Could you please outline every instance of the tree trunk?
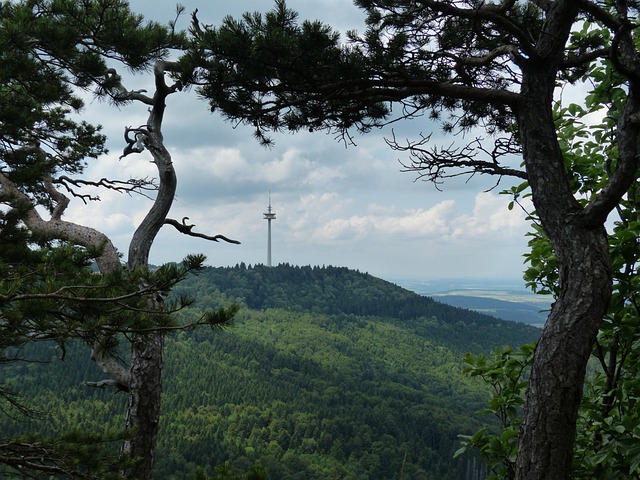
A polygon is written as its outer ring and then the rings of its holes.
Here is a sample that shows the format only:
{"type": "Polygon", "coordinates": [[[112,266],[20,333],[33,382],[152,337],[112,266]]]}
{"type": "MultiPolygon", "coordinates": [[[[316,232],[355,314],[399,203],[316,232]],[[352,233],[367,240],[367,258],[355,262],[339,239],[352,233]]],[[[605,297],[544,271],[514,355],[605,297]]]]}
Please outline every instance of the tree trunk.
{"type": "Polygon", "coordinates": [[[516,469],[516,479],[521,480],[551,480],[571,478],[576,422],[582,395],[586,367],[602,318],[606,312],[611,293],[611,282],[606,235],[603,229],[584,229],[567,226],[565,241],[562,245],[555,244],[555,250],[561,270],[561,292],[551,311],[535,352],[520,435],[519,454],[516,469]]]}
{"type": "MultiPolygon", "coordinates": [[[[163,358],[163,334],[157,332],[133,334],[131,348],[131,361],[129,391],[129,402],[126,421],[126,426],[133,434],[124,446],[124,451],[134,459],[134,465],[125,472],[125,477],[134,480],[146,480],[151,478],[155,450],[160,418],[163,358]]],[[[177,185],[177,179],[170,154],[165,147],[161,130],[166,97],[175,90],[166,85],[164,77],[168,62],[157,62],[154,71],[156,90],[154,97],[145,101],[152,106],[147,123],[144,144],[146,148],[152,155],[158,172],[159,186],[156,198],[151,208],[134,233],[128,251],[128,265],[131,270],[138,268],[148,269],[149,253],[155,239],[165,220],[173,202],[177,185]]],[[[158,310],[159,306],[155,299],[149,299],[150,311],[158,310]]]]}
{"type": "Polygon", "coordinates": [[[552,58],[546,58],[538,63],[532,62],[524,73],[522,93],[524,101],[518,113],[525,163],[536,209],[543,227],[553,246],[559,270],[559,297],[554,304],[536,349],[524,409],[524,417],[519,440],[519,453],[516,466],[516,480],[561,480],[571,478],[575,431],[587,362],[601,322],[610,301],[612,285],[607,236],[603,225],[606,216],[590,216],[574,197],[568,181],[562,153],[557,140],[552,108],[556,69],[552,58]]]}
{"type": "Polygon", "coordinates": [[[129,393],[129,402],[127,411],[126,428],[132,430],[133,436],[124,444],[124,451],[133,458],[135,463],[126,471],[126,478],[138,480],[151,478],[159,424],[162,386],[163,348],[163,335],[159,333],[149,333],[141,335],[134,335],[132,339],[132,358],[130,370],[129,393]]]}

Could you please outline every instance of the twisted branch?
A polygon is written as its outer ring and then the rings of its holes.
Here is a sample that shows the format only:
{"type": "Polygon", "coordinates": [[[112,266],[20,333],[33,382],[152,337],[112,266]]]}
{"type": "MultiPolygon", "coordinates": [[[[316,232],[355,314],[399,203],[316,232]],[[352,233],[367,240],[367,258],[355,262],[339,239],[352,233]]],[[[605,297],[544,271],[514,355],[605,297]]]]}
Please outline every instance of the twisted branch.
{"type": "Polygon", "coordinates": [[[201,238],[208,240],[217,242],[220,240],[230,243],[235,244],[239,244],[242,242],[235,240],[231,239],[225,236],[220,234],[213,236],[206,235],[201,233],[191,231],[196,224],[187,225],[185,221],[189,219],[189,217],[183,217],[181,224],[176,220],[169,218],[164,219],[164,223],[174,226],[180,233],[191,236],[201,238]]]}
{"type": "Polygon", "coordinates": [[[479,138],[463,147],[454,147],[453,144],[447,147],[434,147],[426,148],[431,136],[421,136],[421,140],[414,142],[407,141],[405,145],[399,145],[394,132],[392,139],[385,139],[386,143],[394,150],[409,153],[411,161],[406,163],[400,162],[403,167],[402,172],[418,172],[418,179],[433,182],[436,186],[442,183],[444,179],[467,175],[472,176],[477,173],[482,174],[517,177],[526,180],[527,176],[526,172],[501,165],[500,160],[505,156],[521,154],[519,147],[515,145],[513,139],[501,138],[496,140],[492,150],[486,149],[482,144],[482,139],[479,138]],[[478,152],[488,156],[489,160],[478,159],[478,152]],[[456,169],[455,173],[449,170],[456,169]]]}

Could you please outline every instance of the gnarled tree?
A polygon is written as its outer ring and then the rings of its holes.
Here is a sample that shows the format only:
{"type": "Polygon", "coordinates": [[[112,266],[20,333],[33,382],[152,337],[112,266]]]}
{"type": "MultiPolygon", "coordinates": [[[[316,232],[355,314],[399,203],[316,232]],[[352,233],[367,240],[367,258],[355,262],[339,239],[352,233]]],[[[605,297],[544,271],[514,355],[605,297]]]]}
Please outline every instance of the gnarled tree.
{"type": "Polygon", "coordinates": [[[192,52],[183,59],[187,72],[196,72],[188,80],[200,84],[199,92],[229,119],[253,125],[259,139],[269,144],[268,131],[329,129],[346,136],[351,128],[364,132],[393,120],[421,118],[442,121],[445,131],[484,129],[493,139],[495,147],[462,146],[457,149],[430,149],[424,144],[428,136],[401,146],[391,138],[390,144],[413,155],[408,167],[434,182],[462,172],[514,176],[529,182],[536,211],[558,261],[559,291],[535,352],[520,434],[516,479],[570,479],[577,416],[588,358],[611,299],[612,273],[604,221],[633,183],[638,169],[640,114],[640,58],[634,37],[636,5],[625,1],[571,0],[481,2],[470,0],[356,0],[367,16],[367,30],[362,36],[351,32],[349,44],[340,44],[336,32],[318,22],[297,23],[297,16],[280,1],[268,15],[247,14],[240,20],[229,18],[218,28],[205,27],[194,16],[192,52]],[[558,139],[553,108],[559,89],[582,78],[596,63],[610,61],[614,73],[622,77],[628,93],[616,119],[615,136],[618,155],[600,191],[584,202],[573,192],[558,139]]]}
{"type": "MultiPolygon", "coordinates": [[[[178,327],[171,314],[189,303],[189,298],[166,302],[162,296],[189,271],[200,267],[203,256],[189,256],[182,266],[168,265],[151,272],[148,265],[149,251],[160,228],[165,224],[175,194],[176,177],[169,153],[163,144],[162,123],[166,96],[178,90],[180,83],[166,84],[165,75],[172,65],[163,60],[170,48],[180,48],[184,38],[170,28],[151,23],[143,24],[141,17],[131,12],[127,2],[119,0],[63,1],[38,0],[0,3],[0,100],[2,104],[0,111],[0,242],[5,246],[0,253],[0,332],[2,336],[0,362],[6,349],[37,340],[54,340],[62,346],[69,340],[80,339],[92,345],[92,357],[109,377],[92,385],[110,385],[129,394],[125,451],[136,462],[120,464],[128,478],[150,478],[159,418],[162,366],[162,336],[178,327]],[[138,100],[149,106],[149,121],[135,132],[135,146],[127,145],[126,153],[149,151],[158,170],[158,181],[103,179],[95,182],[82,177],[87,160],[104,154],[104,138],[97,127],[73,121],[70,114],[84,107],[77,89],[94,90],[120,104],[138,100]],[[72,197],[88,203],[98,198],[82,192],[84,186],[101,187],[123,192],[157,191],[153,205],[132,238],[126,267],[111,240],[101,231],[63,219],[72,197]],[[140,71],[154,65],[155,95],[125,90],[112,64],[140,71]],[[131,339],[131,365],[122,364],[111,351],[125,335],[131,339]],[[101,275],[94,275],[86,266],[94,260],[101,275]]],[[[0,461],[14,468],[87,478],[101,477],[103,471],[95,465],[93,471],[78,469],[70,449],[50,449],[51,444],[36,446],[26,455],[30,446],[7,443],[17,454],[0,457],[0,461]]],[[[234,312],[226,310],[193,321],[193,325],[225,322],[234,312]]],[[[211,240],[229,239],[212,235],[211,240]]]]}
{"type": "MultiPolygon", "coordinates": [[[[167,217],[174,201],[177,185],[177,178],[171,156],[164,144],[162,129],[166,97],[182,89],[180,81],[167,83],[167,75],[178,68],[176,63],[158,60],[153,69],[155,90],[152,97],[141,91],[130,91],[123,86],[117,72],[108,70],[103,87],[113,100],[119,103],[135,101],[148,106],[149,114],[146,124],[137,128],[134,138],[128,135],[130,129],[126,130],[125,138],[135,142],[135,148],[128,142],[122,157],[135,153],[142,153],[145,149],[151,154],[158,176],[158,187],[154,203],[134,233],[129,246],[127,261],[130,272],[149,270],[149,254],[157,234],[165,223],[176,226],[180,232],[218,242],[221,239],[230,243],[240,243],[221,235],[209,236],[192,231],[193,225],[187,226],[167,217]]],[[[129,377],[128,387],[129,397],[126,427],[135,434],[125,444],[125,452],[133,458],[141,459],[127,472],[127,477],[138,479],[150,478],[159,424],[162,384],[163,339],[166,332],[161,328],[154,327],[131,333],[131,364],[128,371],[129,377]]],[[[156,296],[148,300],[150,311],[161,312],[165,310],[164,301],[156,296]]],[[[233,310],[226,311],[222,308],[220,317],[210,316],[207,323],[228,321],[233,315],[233,310]]]]}

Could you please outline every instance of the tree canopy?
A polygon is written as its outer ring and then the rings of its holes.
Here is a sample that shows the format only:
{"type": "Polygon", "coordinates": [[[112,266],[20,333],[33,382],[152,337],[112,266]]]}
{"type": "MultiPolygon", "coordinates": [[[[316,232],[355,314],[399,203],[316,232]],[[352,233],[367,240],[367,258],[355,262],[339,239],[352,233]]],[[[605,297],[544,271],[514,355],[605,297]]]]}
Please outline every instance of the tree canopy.
{"type": "MultiPolygon", "coordinates": [[[[265,477],[283,480],[341,478],[392,478],[402,472],[402,478],[480,479],[485,469],[475,454],[454,460],[459,434],[469,434],[486,424],[494,431],[496,423],[478,414],[489,394],[486,385],[461,373],[464,352],[489,354],[492,349],[507,344],[518,345],[536,339],[540,329],[441,304],[373,276],[341,267],[279,266],[208,267],[178,284],[171,295],[186,294],[196,298],[192,307],[177,314],[185,320],[195,313],[235,303],[242,305],[231,326],[218,334],[202,328],[175,334],[166,339],[162,415],[154,477],[167,478],[192,478],[199,469],[215,479],[252,479],[249,473],[258,463],[269,471],[265,477]]],[[[25,434],[33,429],[49,434],[56,428],[106,424],[116,430],[121,423],[123,400],[107,391],[77,387],[86,379],[95,376],[95,366],[85,364],[79,344],[69,345],[66,361],[52,364],[13,364],[5,371],[9,382],[20,382],[31,407],[54,413],[48,422],[18,421],[0,416],[0,431],[25,434]]],[[[30,345],[30,351],[43,361],[55,353],[54,345],[30,345]]]]}
{"type": "Polygon", "coordinates": [[[517,479],[570,478],[578,410],[588,358],[612,298],[612,272],[605,221],[631,187],[637,174],[640,101],[640,66],[636,38],[637,9],[634,3],[579,0],[477,2],[463,0],[390,1],[357,0],[366,15],[367,29],[362,35],[352,31],[343,45],[331,27],[310,21],[298,22],[297,15],[280,0],[269,14],[246,14],[240,19],[227,18],[220,27],[205,27],[193,16],[191,51],[182,61],[202,96],[228,119],[254,125],[257,137],[268,145],[268,131],[331,129],[349,140],[350,130],[368,131],[374,127],[402,119],[439,121],[446,132],[481,132],[481,138],[466,145],[445,148],[429,145],[433,122],[425,123],[421,138],[401,143],[394,138],[387,140],[391,147],[408,154],[407,168],[434,182],[465,172],[509,176],[527,181],[541,230],[549,242],[558,278],[557,296],[534,355],[519,439],[519,449],[515,474],[517,479]],[[588,199],[574,187],[573,173],[566,166],[574,150],[565,150],[557,131],[558,110],[554,108],[564,87],[586,80],[597,86],[609,81],[599,70],[604,65],[626,93],[617,108],[611,111],[614,148],[606,159],[610,167],[588,199]]]}
{"type": "MultiPolygon", "coordinates": [[[[224,117],[252,125],[260,142],[269,145],[271,131],[332,130],[348,142],[353,131],[363,131],[401,120],[430,120],[417,140],[388,139],[389,146],[405,155],[406,168],[433,182],[464,173],[515,177],[531,190],[539,237],[533,246],[545,251],[544,259],[533,251],[527,276],[552,288],[557,297],[533,356],[514,473],[517,479],[569,478],[586,367],[604,320],[608,328],[612,305],[625,309],[632,300],[633,282],[618,282],[614,292],[613,279],[636,272],[633,241],[628,239],[636,220],[624,210],[635,202],[640,126],[640,76],[635,3],[592,0],[554,0],[483,2],[468,0],[356,0],[366,15],[367,29],[364,33],[350,32],[345,44],[331,27],[314,21],[303,21],[280,0],[272,12],[247,14],[238,20],[228,17],[217,27],[203,25],[194,12],[188,37],[172,27],[146,23],[121,0],[37,0],[0,3],[0,59],[6,67],[0,74],[0,159],[1,242],[12,246],[0,252],[4,279],[0,296],[13,341],[31,340],[41,334],[60,335],[66,321],[96,317],[99,334],[93,336],[93,354],[116,383],[130,391],[127,426],[138,432],[126,450],[145,460],[129,476],[143,479],[150,474],[159,410],[163,335],[134,321],[131,368],[126,368],[107,353],[110,342],[95,301],[127,298],[133,302],[115,314],[129,320],[126,311],[137,311],[156,328],[171,310],[158,294],[203,260],[193,256],[185,268],[166,268],[155,275],[148,270],[148,252],[159,229],[167,223],[190,235],[191,227],[168,218],[177,176],[161,133],[166,97],[191,84],[224,117]],[[105,152],[100,128],[70,119],[83,105],[75,89],[91,89],[118,105],[141,101],[150,112],[145,126],[127,130],[126,155],[147,150],[158,170],[159,185],[142,180],[82,179],[85,162],[105,152]],[[127,192],[157,189],[154,204],[134,234],[125,270],[112,243],[99,231],[62,220],[71,196],[86,202],[96,199],[81,192],[85,184],[127,192]],[[558,129],[576,110],[556,108],[562,89],[586,79],[597,93],[586,95],[583,102],[589,109],[609,91],[614,101],[606,112],[609,146],[600,157],[587,142],[570,142],[558,129]],[[153,66],[154,94],[128,89],[112,63],[137,70],[153,66]],[[445,132],[474,132],[479,138],[465,145],[431,146],[431,131],[438,121],[445,132]],[[622,222],[610,238],[604,223],[613,210],[623,211],[622,222]],[[94,259],[102,276],[91,277],[82,267],[94,259]],[[184,51],[175,63],[165,60],[170,47],[184,51]],[[620,256],[609,256],[612,241],[620,241],[620,256]],[[26,308],[44,288],[36,310],[26,308]]],[[[586,134],[599,138],[597,125],[586,134]]],[[[229,318],[225,311],[209,319],[229,318]]],[[[208,240],[230,239],[205,235],[208,240]]]]}

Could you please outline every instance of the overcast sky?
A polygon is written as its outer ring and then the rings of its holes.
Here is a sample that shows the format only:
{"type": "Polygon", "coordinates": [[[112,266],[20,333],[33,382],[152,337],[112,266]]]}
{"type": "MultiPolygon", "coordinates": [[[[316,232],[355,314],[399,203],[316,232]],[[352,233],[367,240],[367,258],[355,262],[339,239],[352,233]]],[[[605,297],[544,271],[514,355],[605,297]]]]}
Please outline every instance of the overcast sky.
{"type": "MultiPolygon", "coordinates": [[[[192,92],[172,94],[168,99],[164,127],[165,143],[173,157],[178,177],[178,194],[170,216],[177,219],[188,216],[198,232],[212,235],[219,233],[242,241],[241,245],[214,243],[181,235],[166,225],[160,233],[150,257],[153,264],[181,260],[187,253],[204,253],[212,266],[267,263],[267,222],[263,218],[270,197],[277,218],[272,224],[272,261],[303,265],[343,265],[387,279],[409,278],[434,279],[440,278],[521,279],[526,243],[527,223],[520,209],[507,210],[508,197],[497,193],[510,184],[506,183],[487,193],[496,181],[492,178],[448,181],[438,191],[432,184],[415,180],[415,174],[401,172],[401,153],[392,151],[383,140],[391,134],[390,128],[355,137],[356,146],[346,147],[327,133],[276,135],[274,148],[266,149],[258,144],[249,129],[226,123],[192,92]]],[[[146,120],[146,107],[138,103],[119,109],[89,100],[83,114],[87,120],[103,124],[110,152],[89,168],[88,176],[126,179],[138,176],[156,176],[148,152],[120,159],[124,127],[142,125],[146,120]]],[[[93,226],[107,233],[125,255],[133,231],[152,201],[103,191],[100,204],[83,205],[77,201],[67,218],[93,226]]],[[[319,19],[343,32],[349,29],[363,30],[364,14],[347,0],[289,0],[288,6],[300,12],[300,18],[319,19]]],[[[224,1],[182,0],[188,12],[198,7],[201,22],[217,25],[225,15],[239,16],[244,11],[267,11],[273,7],[272,1],[246,0],[224,1]]],[[[131,0],[132,9],[149,19],[165,22],[173,18],[175,9],[173,1],[131,0]]],[[[465,140],[458,137],[444,138],[439,127],[423,119],[393,125],[399,135],[433,134],[434,144],[465,140]]],[[[131,79],[130,89],[143,88],[151,82],[150,74],[131,79]]],[[[187,28],[190,15],[185,14],[178,25],[187,28]]]]}

